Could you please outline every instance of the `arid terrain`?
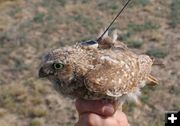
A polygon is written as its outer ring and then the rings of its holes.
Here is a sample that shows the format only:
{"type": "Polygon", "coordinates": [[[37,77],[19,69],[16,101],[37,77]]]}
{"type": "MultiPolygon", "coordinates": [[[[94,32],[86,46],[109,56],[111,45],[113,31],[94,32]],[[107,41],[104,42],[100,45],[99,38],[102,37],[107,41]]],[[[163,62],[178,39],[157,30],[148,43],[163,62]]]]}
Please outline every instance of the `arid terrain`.
{"type": "MultiPolygon", "coordinates": [[[[38,67],[43,53],[53,49],[69,45],[82,41],[96,38],[100,30],[104,29],[118,12],[125,2],[125,0],[37,0],[0,0],[0,126],[73,126],[77,120],[77,116],[73,100],[60,96],[52,87],[49,81],[38,78],[38,67]]],[[[132,126],[164,126],[164,112],[172,110],[180,110],[180,0],[132,0],[128,7],[113,25],[110,32],[116,29],[120,31],[118,39],[128,45],[132,50],[138,54],[149,54],[163,64],[153,66],[152,74],[159,79],[159,85],[154,87],[146,87],[142,89],[142,94],[141,98],[142,104],[141,108],[133,103],[127,103],[123,106],[123,110],[128,116],[129,121],[132,126]]]]}

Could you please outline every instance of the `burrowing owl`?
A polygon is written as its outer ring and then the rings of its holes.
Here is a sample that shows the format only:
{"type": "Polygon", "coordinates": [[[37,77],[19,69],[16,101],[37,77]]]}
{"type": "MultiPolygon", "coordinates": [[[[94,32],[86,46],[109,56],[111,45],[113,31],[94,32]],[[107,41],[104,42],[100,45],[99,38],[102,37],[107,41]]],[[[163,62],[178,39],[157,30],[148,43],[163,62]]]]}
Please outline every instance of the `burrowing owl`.
{"type": "Polygon", "coordinates": [[[151,69],[153,62],[148,55],[137,55],[127,48],[127,46],[121,42],[117,41],[117,34],[114,34],[112,38],[108,36],[107,31],[123,10],[130,0],[128,1],[108,27],[102,35],[95,41],[90,41],[79,43],[73,46],[65,47],[54,50],[46,54],[42,59],[41,67],[39,71],[39,77],[46,77],[53,83],[56,90],[62,94],[70,97],[87,99],[94,100],[106,99],[107,100],[120,102],[122,104],[124,100],[128,98],[133,99],[136,101],[138,100],[138,96],[140,93],[140,88],[145,85],[145,81],[149,80],[156,83],[156,79],[150,75],[151,69]]]}
{"type": "Polygon", "coordinates": [[[116,34],[112,39],[106,34],[100,41],[99,43],[92,41],[80,43],[72,46],[60,48],[52,51],[44,55],[42,60],[41,67],[39,71],[39,77],[47,77],[54,85],[55,89],[63,95],[78,98],[97,100],[100,99],[108,99],[116,101],[121,101],[125,98],[133,98],[137,101],[137,97],[140,93],[140,88],[144,86],[145,81],[150,80],[156,82],[150,74],[153,62],[148,55],[137,55],[128,49],[125,44],[121,42],[116,40],[117,36],[116,34]]]}

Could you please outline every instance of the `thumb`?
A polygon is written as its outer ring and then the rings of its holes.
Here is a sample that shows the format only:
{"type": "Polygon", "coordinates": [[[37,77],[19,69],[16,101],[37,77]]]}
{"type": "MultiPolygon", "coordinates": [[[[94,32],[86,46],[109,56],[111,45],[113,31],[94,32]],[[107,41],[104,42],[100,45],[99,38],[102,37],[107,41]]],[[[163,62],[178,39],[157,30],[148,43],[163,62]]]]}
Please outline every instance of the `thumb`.
{"type": "Polygon", "coordinates": [[[98,100],[87,100],[80,99],[76,100],[76,104],[75,102],[76,108],[77,110],[80,115],[86,113],[93,113],[104,116],[112,116],[114,114],[115,110],[112,104],[108,103],[103,103],[102,101],[98,100]]]}

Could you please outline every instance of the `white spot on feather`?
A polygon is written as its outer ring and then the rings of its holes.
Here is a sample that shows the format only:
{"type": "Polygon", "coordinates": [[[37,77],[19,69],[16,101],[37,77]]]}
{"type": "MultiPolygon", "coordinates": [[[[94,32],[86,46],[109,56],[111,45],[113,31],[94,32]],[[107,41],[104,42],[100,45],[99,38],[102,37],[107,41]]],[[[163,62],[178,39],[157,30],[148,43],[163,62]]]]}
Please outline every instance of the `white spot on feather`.
{"type": "Polygon", "coordinates": [[[119,93],[114,93],[117,91],[113,92],[109,90],[107,90],[106,93],[108,96],[114,97],[118,97],[122,96],[122,94],[118,92],[119,93]]]}
{"type": "Polygon", "coordinates": [[[122,83],[122,79],[119,78],[118,82],[119,80],[119,83],[122,83]]]}
{"type": "Polygon", "coordinates": [[[146,85],[146,81],[144,80],[140,82],[139,87],[141,88],[145,86],[146,85]]]}
{"type": "Polygon", "coordinates": [[[104,60],[108,61],[115,63],[118,63],[118,61],[111,58],[112,57],[106,56],[102,56],[100,59],[104,61],[106,61],[104,60]]]}

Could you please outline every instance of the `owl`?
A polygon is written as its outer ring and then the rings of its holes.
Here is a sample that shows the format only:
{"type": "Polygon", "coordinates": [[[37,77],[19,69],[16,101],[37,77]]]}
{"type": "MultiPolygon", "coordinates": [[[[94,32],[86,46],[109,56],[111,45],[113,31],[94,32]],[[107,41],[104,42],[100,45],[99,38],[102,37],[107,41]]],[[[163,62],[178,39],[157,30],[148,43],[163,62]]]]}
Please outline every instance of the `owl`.
{"type": "Polygon", "coordinates": [[[150,74],[153,61],[149,56],[145,55],[138,55],[133,52],[123,43],[117,40],[117,35],[115,32],[111,38],[107,32],[98,42],[94,41],[90,41],[78,43],[72,46],[63,47],[58,49],[53,50],[47,53],[43,56],[39,71],[39,77],[44,78],[44,77],[51,81],[54,87],[60,94],[73,98],[80,98],[90,100],[107,100],[113,102],[115,101],[121,104],[128,99],[133,99],[138,102],[138,97],[140,94],[140,89],[146,84],[145,82],[149,80],[156,84],[157,80],[150,74]]]}

